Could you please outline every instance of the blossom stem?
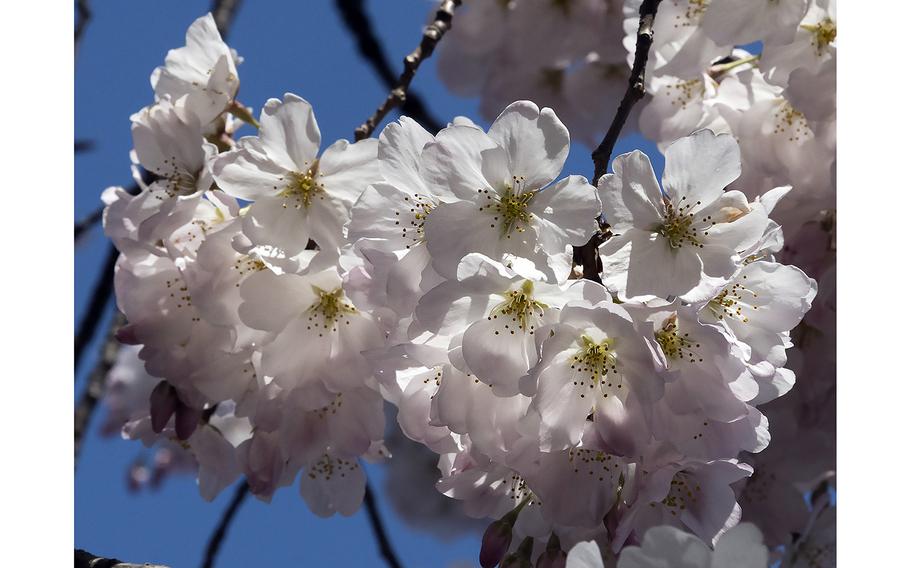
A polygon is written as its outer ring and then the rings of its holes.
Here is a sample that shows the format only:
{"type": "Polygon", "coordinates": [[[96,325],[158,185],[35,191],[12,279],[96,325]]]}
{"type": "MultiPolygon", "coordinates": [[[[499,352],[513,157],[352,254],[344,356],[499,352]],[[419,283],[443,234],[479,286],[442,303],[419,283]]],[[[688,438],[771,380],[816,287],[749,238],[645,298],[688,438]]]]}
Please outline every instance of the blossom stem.
{"type": "Polygon", "coordinates": [[[226,535],[228,529],[244,500],[249,493],[249,485],[245,480],[236,487],[233,497],[228,506],[223,513],[220,521],[215,530],[210,537],[207,546],[202,568],[213,568],[215,560],[226,535]]]}
{"type": "Polygon", "coordinates": [[[257,129],[259,129],[260,125],[257,119],[253,115],[250,110],[237,100],[232,100],[230,105],[227,110],[234,116],[240,120],[252,126],[257,129]]]}
{"type": "MultiPolygon", "coordinates": [[[[422,62],[431,56],[436,46],[451,26],[455,9],[461,5],[462,0],[442,0],[438,7],[433,21],[424,28],[420,44],[404,60],[404,69],[385,100],[369,118],[355,130],[354,139],[358,141],[369,137],[378,125],[392,109],[404,105],[408,97],[408,88],[422,62]]],[[[344,2],[340,2],[340,7],[344,13],[344,2]]],[[[366,50],[361,44],[361,53],[366,50]]]]}
{"type": "Polygon", "coordinates": [[[371,527],[380,549],[381,554],[390,568],[402,568],[402,565],[395,552],[388,537],[384,524],[378,510],[374,494],[368,479],[366,480],[364,497],[363,502],[367,512],[371,527]]]}
{"type": "Polygon", "coordinates": [[[725,63],[714,65],[708,69],[708,73],[712,78],[716,78],[723,74],[740,66],[755,62],[761,58],[761,54],[757,54],[725,63]]]}

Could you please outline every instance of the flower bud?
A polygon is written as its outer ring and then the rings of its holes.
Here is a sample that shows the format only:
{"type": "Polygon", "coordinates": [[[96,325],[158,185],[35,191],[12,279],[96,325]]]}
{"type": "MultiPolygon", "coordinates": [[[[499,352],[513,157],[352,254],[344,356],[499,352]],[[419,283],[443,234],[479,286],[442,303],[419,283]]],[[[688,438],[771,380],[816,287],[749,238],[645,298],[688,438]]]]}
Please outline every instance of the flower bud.
{"type": "Polygon", "coordinates": [[[178,399],[176,411],[175,426],[177,436],[179,440],[186,440],[192,435],[196,428],[202,415],[202,410],[193,408],[186,405],[178,399]]]}
{"type": "Polygon", "coordinates": [[[533,537],[526,537],[521,543],[516,551],[505,559],[501,564],[501,568],[532,568],[531,555],[533,551],[534,541],[533,537]]]}
{"type": "Polygon", "coordinates": [[[537,560],[536,568],[566,568],[567,555],[562,549],[558,538],[554,532],[549,538],[546,549],[537,560]]]}
{"type": "Polygon", "coordinates": [[[152,430],[157,434],[163,431],[171,417],[177,411],[178,400],[176,391],[167,381],[161,380],[152,391],[149,399],[152,430]]]}
{"type": "Polygon", "coordinates": [[[493,568],[500,562],[508,551],[511,544],[512,534],[512,524],[506,520],[500,519],[490,524],[486,530],[483,536],[479,558],[482,568],[493,568]]]}

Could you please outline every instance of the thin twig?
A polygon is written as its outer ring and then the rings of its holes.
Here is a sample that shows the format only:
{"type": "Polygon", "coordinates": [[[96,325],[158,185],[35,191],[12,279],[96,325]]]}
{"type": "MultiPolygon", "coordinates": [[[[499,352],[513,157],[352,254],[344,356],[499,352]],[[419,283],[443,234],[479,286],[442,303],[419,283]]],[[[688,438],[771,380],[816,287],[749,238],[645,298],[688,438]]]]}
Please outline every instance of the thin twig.
{"type": "Polygon", "coordinates": [[[78,139],[74,141],[74,153],[76,154],[86,152],[94,149],[95,144],[93,140],[85,139],[78,139]]]}
{"type": "Polygon", "coordinates": [[[230,28],[237,11],[241,3],[241,0],[213,0],[211,11],[218,30],[223,40],[226,40],[230,28]]]}
{"type": "Polygon", "coordinates": [[[89,5],[88,0],[78,0],[76,4],[76,9],[78,16],[78,21],[76,24],[74,32],[74,57],[78,50],[82,37],[88,24],[92,17],[92,12],[89,5]]]}
{"type": "MultiPolygon", "coordinates": [[[[627,88],[609,128],[600,144],[592,153],[592,159],[594,163],[594,174],[592,183],[596,186],[599,179],[607,172],[609,160],[617,141],[634,105],[645,96],[645,71],[649,53],[653,40],[653,23],[661,0],[644,0],[639,9],[640,18],[633,64],[627,88]]],[[[601,230],[591,238],[587,244],[574,249],[574,263],[582,265],[584,278],[601,283],[602,264],[598,251],[599,247],[610,236],[606,226],[601,226],[601,230]]]]}
{"type": "Polygon", "coordinates": [[[373,532],[379,546],[381,554],[390,568],[401,568],[402,565],[395,552],[388,537],[382,520],[380,516],[372,489],[368,480],[366,482],[364,498],[363,500],[373,532]]]}
{"type": "Polygon", "coordinates": [[[81,321],[74,340],[74,367],[78,368],[86,347],[94,336],[97,326],[104,314],[114,288],[113,277],[116,263],[119,253],[111,243],[108,248],[108,253],[101,272],[97,280],[87,309],[81,321]]]}
{"type": "Polygon", "coordinates": [[[117,312],[111,321],[107,335],[102,345],[99,361],[89,377],[84,391],[75,410],[74,423],[74,468],[79,455],[83,441],[89,425],[91,416],[104,393],[107,376],[111,369],[115,364],[120,345],[116,338],[117,331],[125,322],[123,315],[117,312]]]}
{"type": "Polygon", "coordinates": [[[207,546],[202,566],[204,568],[212,568],[218,553],[226,535],[230,525],[237,513],[241,504],[249,493],[249,484],[244,480],[236,488],[233,496],[228,506],[223,513],[220,521],[215,530],[210,537],[207,546]]]}
{"type": "Polygon", "coordinates": [[[593,183],[596,185],[601,176],[607,173],[608,163],[610,157],[624,125],[629,116],[633,106],[645,96],[645,70],[650,49],[653,42],[653,23],[661,0],[644,0],[640,7],[639,13],[640,17],[633,64],[627,88],[610,126],[599,146],[591,153],[595,168],[593,183]]]}
{"type": "MultiPolygon", "coordinates": [[[[373,29],[372,24],[366,12],[364,5],[364,0],[336,0],[336,5],[345,24],[356,40],[359,53],[371,66],[388,89],[392,89],[396,87],[398,80],[381,44],[373,29]]],[[[428,130],[435,133],[442,129],[443,125],[429,111],[423,101],[417,93],[409,92],[401,107],[401,112],[416,121],[428,130]]]]}
{"type": "MultiPolygon", "coordinates": [[[[437,9],[433,22],[424,28],[421,41],[417,48],[404,59],[404,69],[385,100],[370,118],[355,130],[355,140],[359,141],[370,136],[377,126],[392,109],[404,105],[408,98],[408,89],[421,63],[431,56],[436,46],[451,26],[455,9],[461,5],[462,0],[442,0],[437,9]]],[[[372,48],[361,46],[361,51],[368,59],[372,56],[367,52],[372,48]]],[[[343,11],[345,2],[339,0],[339,6],[343,11]]],[[[438,123],[431,130],[438,131],[438,123]]]]}
{"type": "Polygon", "coordinates": [[[75,549],[75,562],[74,564],[75,568],[168,568],[167,566],[147,563],[139,564],[123,562],[117,559],[101,557],[80,549],[75,549]]]}

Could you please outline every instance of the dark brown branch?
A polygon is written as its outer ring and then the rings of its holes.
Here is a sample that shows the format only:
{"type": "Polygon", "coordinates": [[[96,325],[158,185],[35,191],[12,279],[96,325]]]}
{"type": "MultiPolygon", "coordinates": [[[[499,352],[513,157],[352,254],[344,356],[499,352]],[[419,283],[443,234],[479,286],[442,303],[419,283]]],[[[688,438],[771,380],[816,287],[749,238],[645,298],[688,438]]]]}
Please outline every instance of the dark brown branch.
{"type": "Polygon", "coordinates": [[[92,17],[92,13],[87,0],[78,0],[76,3],[76,11],[78,15],[78,21],[76,24],[74,32],[74,57],[78,50],[82,37],[88,24],[92,17]]]}
{"type": "Polygon", "coordinates": [[[228,34],[232,23],[241,4],[241,0],[213,0],[211,11],[217,28],[223,40],[226,40],[228,34]]]}
{"type": "Polygon", "coordinates": [[[83,140],[78,139],[74,141],[74,154],[82,153],[90,151],[94,149],[95,144],[93,140],[81,139],[83,140]]]}
{"type": "MultiPolygon", "coordinates": [[[[431,56],[436,46],[451,26],[454,10],[461,5],[462,0],[442,0],[438,7],[433,21],[424,29],[421,41],[417,48],[404,59],[404,70],[391,88],[389,95],[370,118],[355,130],[355,140],[359,141],[369,137],[378,125],[391,110],[405,104],[408,98],[408,89],[421,63],[431,56]]],[[[369,58],[367,50],[361,45],[361,52],[369,58]]],[[[435,132],[440,129],[436,123],[431,129],[435,132]]],[[[339,0],[341,8],[345,2],[339,0]]]]}
{"type": "MultiPolygon", "coordinates": [[[[653,40],[653,23],[661,0],[644,0],[639,9],[640,18],[633,64],[627,88],[608,130],[600,144],[592,153],[592,159],[594,163],[594,174],[592,183],[596,186],[600,178],[607,173],[609,160],[618,139],[634,105],[645,96],[645,71],[649,53],[653,40]]],[[[582,266],[584,278],[601,283],[602,264],[598,251],[599,247],[610,236],[606,226],[602,226],[600,232],[592,237],[586,245],[574,249],[573,261],[582,266]]]]}
{"type": "Polygon", "coordinates": [[[388,537],[382,520],[379,513],[375,497],[368,479],[365,487],[364,503],[373,532],[379,546],[381,554],[390,568],[402,568],[402,565],[395,552],[388,537]]]}
{"type": "MultiPolygon", "coordinates": [[[[345,24],[356,40],[359,53],[371,66],[388,89],[395,89],[398,80],[381,44],[373,29],[371,22],[366,13],[363,0],[336,0],[336,5],[345,24]]],[[[442,129],[443,125],[431,114],[420,97],[415,92],[409,92],[401,107],[401,113],[412,118],[428,130],[434,133],[442,129]]]]}
{"type": "Polygon", "coordinates": [[[145,563],[141,564],[127,563],[116,559],[100,557],[80,549],[75,549],[75,568],[168,568],[167,566],[156,564],[145,563]]]}
{"type": "Polygon", "coordinates": [[[114,288],[113,277],[116,263],[119,253],[111,243],[108,247],[107,255],[101,273],[98,277],[87,309],[81,321],[74,340],[74,367],[78,368],[85,350],[95,334],[96,329],[105,312],[114,288]]]}
{"type": "Polygon", "coordinates": [[[661,0],[644,0],[639,9],[640,18],[633,64],[627,88],[610,126],[599,146],[591,153],[595,168],[593,182],[595,186],[600,177],[607,173],[609,159],[625,123],[629,116],[633,106],[645,96],[645,70],[650,49],[653,42],[653,23],[661,0]]]}
{"type": "Polygon", "coordinates": [[[97,405],[104,393],[107,375],[115,363],[120,346],[116,338],[117,330],[125,323],[125,319],[118,311],[112,319],[107,335],[102,345],[99,361],[88,378],[86,386],[75,409],[74,424],[74,467],[79,455],[84,437],[87,432],[91,417],[97,405]]]}
{"type": "Polygon", "coordinates": [[[218,553],[227,533],[229,527],[244,500],[249,493],[249,485],[244,479],[236,488],[232,499],[222,515],[220,522],[210,537],[207,545],[205,555],[202,566],[204,568],[212,568],[218,553]]]}

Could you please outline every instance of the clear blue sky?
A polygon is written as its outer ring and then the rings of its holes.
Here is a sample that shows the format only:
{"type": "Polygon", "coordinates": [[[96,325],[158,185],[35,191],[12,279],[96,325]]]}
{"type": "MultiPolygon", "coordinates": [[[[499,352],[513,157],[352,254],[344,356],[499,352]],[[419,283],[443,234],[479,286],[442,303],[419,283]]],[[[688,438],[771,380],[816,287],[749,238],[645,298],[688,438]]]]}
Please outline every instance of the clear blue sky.
{"type": "MultiPolygon", "coordinates": [[[[208,0],[92,0],[94,16],[87,29],[76,63],[75,137],[94,141],[94,150],[76,156],[75,213],[77,220],[100,205],[99,194],[107,185],[130,185],[129,152],[131,145],[128,116],[153,100],[148,76],[163,60],[168,49],[183,46],[186,27],[210,8],[208,0]]],[[[266,99],[291,91],[312,102],[325,143],[347,137],[375,108],[387,94],[370,68],[362,62],[331,0],[280,2],[273,0],[245,0],[231,30],[229,42],[246,60],[240,67],[240,100],[257,110],[266,99]]],[[[170,478],[158,492],[128,493],[125,482],[128,465],[143,451],[142,444],[98,437],[96,415],[75,476],[75,545],[93,552],[133,562],[156,561],[180,568],[199,565],[205,542],[230,497],[230,488],[211,504],[198,497],[194,479],[188,476],[170,478]]],[[[270,505],[250,499],[241,508],[217,563],[220,568],[256,566],[382,566],[364,511],[350,518],[320,519],[310,513],[293,485],[278,492],[270,505]]],[[[468,534],[446,542],[403,522],[380,493],[380,506],[394,546],[407,568],[476,564],[480,535],[468,534]]],[[[372,0],[367,2],[374,24],[397,70],[402,57],[414,47],[433,4],[426,0],[372,0]]],[[[438,81],[432,59],[418,74],[413,87],[442,122],[463,114],[481,123],[477,101],[450,96],[438,81]]],[[[103,260],[106,243],[98,228],[76,248],[75,296],[76,318],[80,318],[103,260]]],[[[574,144],[564,174],[592,175],[590,149],[574,144]]],[[[639,148],[648,153],[659,173],[664,163],[654,146],[635,135],[619,141],[617,153],[639,148]]],[[[97,341],[91,347],[76,385],[76,394],[81,393],[87,368],[94,363],[97,341]]],[[[386,469],[380,466],[367,468],[374,488],[381,488],[386,469]]]]}

